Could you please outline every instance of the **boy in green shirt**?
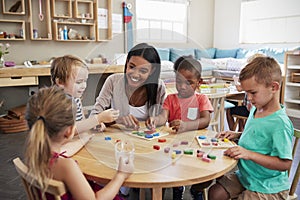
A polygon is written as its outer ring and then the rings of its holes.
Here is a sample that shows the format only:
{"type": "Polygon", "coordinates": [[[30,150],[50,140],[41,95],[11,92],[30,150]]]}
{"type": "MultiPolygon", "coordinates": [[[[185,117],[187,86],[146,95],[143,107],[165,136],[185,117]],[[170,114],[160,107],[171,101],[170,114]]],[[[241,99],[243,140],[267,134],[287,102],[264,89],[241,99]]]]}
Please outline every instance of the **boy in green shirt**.
{"type": "Polygon", "coordinates": [[[292,123],[286,114],[284,107],[279,103],[279,99],[282,77],[280,67],[274,59],[269,57],[262,56],[253,59],[241,72],[239,78],[243,89],[248,95],[248,99],[253,105],[251,110],[244,130],[242,134],[229,131],[219,133],[219,137],[224,138],[232,139],[240,137],[238,145],[225,151],[224,154],[235,159],[239,160],[238,165],[239,170],[234,173],[226,175],[218,179],[216,183],[209,190],[209,200],[219,199],[218,200],[233,198],[244,199],[286,199],[288,195],[288,191],[290,186],[287,173],[291,166],[292,162],[292,145],[293,127],[292,123]]]}

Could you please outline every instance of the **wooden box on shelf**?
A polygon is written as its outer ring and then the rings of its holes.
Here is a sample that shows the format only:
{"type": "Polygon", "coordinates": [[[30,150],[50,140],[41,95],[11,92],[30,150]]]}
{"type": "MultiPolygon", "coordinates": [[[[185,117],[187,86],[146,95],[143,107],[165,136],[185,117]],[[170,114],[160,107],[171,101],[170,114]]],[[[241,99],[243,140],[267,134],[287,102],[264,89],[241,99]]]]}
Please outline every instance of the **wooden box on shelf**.
{"type": "Polygon", "coordinates": [[[25,5],[24,0],[2,0],[2,8],[3,14],[16,15],[25,15],[25,5]]]}
{"type": "Polygon", "coordinates": [[[82,23],[78,22],[74,21],[76,22],[53,22],[54,39],[57,41],[69,42],[73,41],[82,42],[86,42],[95,41],[95,24],[93,23],[82,23]],[[64,30],[67,29],[67,39],[63,38],[64,34],[59,33],[64,30]]]}
{"type": "Polygon", "coordinates": [[[39,5],[36,0],[29,0],[29,10],[30,30],[30,39],[33,40],[37,40],[41,41],[46,40],[52,40],[51,18],[50,13],[50,2],[48,1],[43,1],[43,3],[39,5]]]}
{"type": "Polygon", "coordinates": [[[94,4],[93,0],[75,0],[74,3],[74,17],[80,19],[93,19],[93,4],[94,4]]]}
{"type": "Polygon", "coordinates": [[[112,38],[112,0],[107,0],[105,1],[97,1],[96,5],[94,9],[95,16],[97,16],[98,16],[98,8],[103,8],[107,9],[107,23],[108,27],[106,28],[102,28],[98,26],[98,19],[97,17],[95,18],[96,20],[97,28],[96,26],[97,32],[97,41],[104,41],[111,40],[112,38]]]}
{"type": "Polygon", "coordinates": [[[3,30],[7,33],[5,34],[9,37],[4,37],[4,35],[1,35],[0,40],[24,40],[26,39],[25,30],[25,21],[23,20],[7,20],[1,19],[0,22],[0,27],[4,27],[6,28],[1,30],[3,30]]]}
{"type": "Polygon", "coordinates": [[[52,10],[52,17],[61,18],[72,18],[72,0],[51,0],[52,10]]]}
{"type": "Polygon", "coordinates": [[[296,72],[292,73],[291,81],[295,83],[300,83],[300,72],[296,72]]]}

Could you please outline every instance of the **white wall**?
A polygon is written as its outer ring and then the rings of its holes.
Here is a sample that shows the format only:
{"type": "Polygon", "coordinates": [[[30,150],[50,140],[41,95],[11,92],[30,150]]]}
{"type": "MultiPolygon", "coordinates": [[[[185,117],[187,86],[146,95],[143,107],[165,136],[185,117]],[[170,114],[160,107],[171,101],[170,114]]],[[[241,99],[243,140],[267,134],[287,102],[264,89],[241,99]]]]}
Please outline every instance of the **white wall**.
{"type": "MultiPolygon", "coordinates": [[[[270,47],[281,48],[286,47],[291,48],[300,46],[300,42],[298,43],[274,43],[270,44],[266,43],[260,44],[240,44],[239,41],[240,16],[241,4],[241,0],[226,0],[228,1],[220,0],[215,0],[214,19],[214,37],[213,46],[219,48],[227,49],[239,47],[244,48],[249,48],[270,47]]],[[[298,31],[297,31],[300,35],[300,26],[298,31]]],[[[277,6],[272,4],[271,6],[277,6]]]]}

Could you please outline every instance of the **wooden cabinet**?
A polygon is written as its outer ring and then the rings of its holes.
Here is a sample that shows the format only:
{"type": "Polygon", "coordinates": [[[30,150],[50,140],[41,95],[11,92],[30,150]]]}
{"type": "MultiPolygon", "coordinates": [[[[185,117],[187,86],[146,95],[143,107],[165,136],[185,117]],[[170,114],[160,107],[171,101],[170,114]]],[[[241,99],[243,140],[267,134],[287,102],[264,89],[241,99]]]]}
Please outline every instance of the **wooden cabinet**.
{"type": "Polygon", "coordinates": [[[300,52],[299,50],[297,51],[290,51],[285,53],[284,68],[285,66],[285,82],[284,80],[283,87],[284,91],[282,94],[282,99],[286,107],[286,111],[288,115],[289,116],[295,118],[300,118],[300,82],[298,75],[299,77],[300,70],[300,52]]]}

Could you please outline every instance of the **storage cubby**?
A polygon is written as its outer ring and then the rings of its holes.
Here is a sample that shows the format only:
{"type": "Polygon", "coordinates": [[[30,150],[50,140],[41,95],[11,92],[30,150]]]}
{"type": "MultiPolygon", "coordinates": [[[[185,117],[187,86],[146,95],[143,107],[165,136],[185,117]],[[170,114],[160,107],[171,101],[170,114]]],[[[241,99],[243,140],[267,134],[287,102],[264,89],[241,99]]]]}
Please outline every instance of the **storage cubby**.
{"type": "Polygon", "coordinates": [[[25,15],[25,5],[24,0],[2,0],[2,8],[3,14],[14,15],[25,15]]]}
{"type": "Polygon", "coordinates": [[[97,41],[104,41],[111,40],[112,38],[112,0],[100,1],[98,0],[97,2],[97,6],[95,6],[94,12],[97,20],[96,24],[97,32],[97,41]],[[98,8],[103,8],[107,9],[107,22],[108,26],[107,29],[101,29],[98,25],[98,8]]]}
{"type": "Polygon", "coordinates": [[[61,18],[72,18],[72,1],[70,0],[51,0],[52,10],[52,17],[61,18]]]}
{"type": "Polygon", "coordinates": [[[29,0],[29,10],[30,30],[30,39],[33,40],[52,40],[51,18],[50,11],[50,2],[48,1],[42,1],[41,5],[38,5],[40,4],[35,0],[29,0]],[[41,9],[42,13],[41,12],[40,14],[40,6],[41,6],[41,9]],[[41,17],[41,13],[42,14],[42,18],[41,17]]]}
{"type": "Polygon", "coordinates": [[[24,40],[26,39],[25,30],[25,21],[23,20],[6,20],[2,19],[1,21],[0,19],[0,32],[5,32],[7,36],[5,38],[4,35],[0,37],[0,40],[24,40]]]}
{"type": "Polygon", "coordinates": [[[93,1],[83,0],[75,0],[74,3],[74,16],[75,18],[84,19],[94,19],[93,8],[93,1]]]}
{"type": "Polygon", "coordinates": [[[89,23],[69,22],[54,22],[53,24],[54,38],[56,41],[69,42],[75,41],[86,42],[95,41],[95,24],[93,23],[89,23]],[[60,36],[61,35],[60,31],[62,31],[66,28],[65,27],[67,28],[68,39],[66,40],[62,39],[60,36]],[[76,37],[80,34],[81,38],[76,37]]]}

